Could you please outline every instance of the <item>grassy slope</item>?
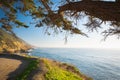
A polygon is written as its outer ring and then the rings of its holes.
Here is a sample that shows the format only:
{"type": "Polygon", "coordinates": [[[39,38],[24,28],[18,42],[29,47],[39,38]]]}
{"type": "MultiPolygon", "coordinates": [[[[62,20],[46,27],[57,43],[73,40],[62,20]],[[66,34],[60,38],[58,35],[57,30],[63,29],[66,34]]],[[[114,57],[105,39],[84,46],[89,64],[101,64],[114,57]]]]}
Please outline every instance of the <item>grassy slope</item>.
{"type": "MultiPolygon", "coordinates": [[[[66,69],[64,69],[64,65],[62,69],[62,66],[61,68],[62,64],[58,63],[60,64],[57,63],[57,64],[54,62],[50,61],[46,59],[44,59],[44,62],[46,66],[48,71],[47,72],[45,75],[45,79],[48,80],[83,80],[83,78],[76,74],[71,71],[69,71],[66,69]]],[[[66,67],[72,67],[70,65],[66,67]]],[[[71,69],[73,70],[74,69],[75,71],[75,68],[71,69]]]]}
{"type": "Polygon", "coordinates": [[[32,64],[35,66],[39,66],[35,68],[37,69],[34,69],[28,77],[27,80],[32,80],[30,79],[35,80],[92,80],[92,78],[86,76],[79,72],[79,70],[73,66],[65,63],[62,63],[48,59],[44,58],[36,58],[37,65],[36,63],[36,65],[32,64]]]}

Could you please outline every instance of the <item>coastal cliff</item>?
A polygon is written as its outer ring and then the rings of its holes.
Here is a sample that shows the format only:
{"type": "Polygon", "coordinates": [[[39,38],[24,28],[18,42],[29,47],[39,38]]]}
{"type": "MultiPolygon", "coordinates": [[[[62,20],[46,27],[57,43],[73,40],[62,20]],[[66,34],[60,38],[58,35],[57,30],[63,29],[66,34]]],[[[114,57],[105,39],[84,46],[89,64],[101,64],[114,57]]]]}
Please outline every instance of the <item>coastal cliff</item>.
{"type": "Polygon", "coordinates": [[[15,35],[12,34],[6,31],[1,28],[0,29],[0,53],[4,53],[2,52],[7,53],[5,52],[9,53],[20,52],[24,52],[30,48],[31,48],[31,46],[21,39],[15,35]]]}

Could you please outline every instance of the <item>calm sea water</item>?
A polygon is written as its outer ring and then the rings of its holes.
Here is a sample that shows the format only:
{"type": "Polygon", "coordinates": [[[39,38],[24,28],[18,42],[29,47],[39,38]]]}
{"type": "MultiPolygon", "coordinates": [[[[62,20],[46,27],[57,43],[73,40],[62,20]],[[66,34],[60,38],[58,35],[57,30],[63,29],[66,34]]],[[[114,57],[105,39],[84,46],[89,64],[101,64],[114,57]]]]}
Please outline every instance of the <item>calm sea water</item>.
{"type": "Polygon", "coordinates": [[[112,50],[96,49],[78,49],[68,48],[70,49],[62,48],[41,48],[37,49],[34,49],[31,53],[32,56],[35,56],[48,58],[59,61],[64,62],[65,62],[75,65],[82,73],[87,75],[91,77],[95,80],[120,80],[120,50],[112,50]]]}

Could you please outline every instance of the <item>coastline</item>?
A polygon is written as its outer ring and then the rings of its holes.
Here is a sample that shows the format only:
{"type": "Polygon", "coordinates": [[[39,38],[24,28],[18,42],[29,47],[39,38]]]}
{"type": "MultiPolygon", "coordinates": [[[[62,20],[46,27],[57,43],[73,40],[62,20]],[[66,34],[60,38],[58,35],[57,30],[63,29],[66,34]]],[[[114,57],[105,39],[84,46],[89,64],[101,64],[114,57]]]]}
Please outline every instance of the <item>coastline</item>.
{"type": "MultiPolygon", "coordinates": [[[[20,53],[18,54],[0,54],[0,57],[2,57],[2,55],[7,56],[9,56],[5,58],[9,58],[10,57],[12,59],[23,60],[27,60],[29,64],[28,63],[27,69],[26,67],[20,75],[19,73],[19,77],[17,74],[18,79],[17,77],[17,80],[23,79],[23,80],[27,80],[31,79],[34,80],[38,80],[40,78],[42,80],[50,80],[50,78],[54,78],[58,80],[61,80],[61,78],[66,78],[66,79],[71,77],[72,78],[75,80],[92,80],[92,78],[88,77],[80,72],[77,68],[73,66],[66,63],[62,63],[57,61],[45,58],[40,58],[27,55],[29,54],[20,53]],[[59,79],[56,78],[60,77],[59,78],[59,79]],[[33,65],[28,65],[31,64],[33,65]],[[64,73],[64,77],[63,75],[64,73]],[[59,75],[56,75],[57,74],[59,75]],[[67,76],[68,75],[70,76],[67,76]],[[24,79],[23,78],[24,76],[24,79]]],[[[16,78],[15,76],[14,78],[16,78]]]]}

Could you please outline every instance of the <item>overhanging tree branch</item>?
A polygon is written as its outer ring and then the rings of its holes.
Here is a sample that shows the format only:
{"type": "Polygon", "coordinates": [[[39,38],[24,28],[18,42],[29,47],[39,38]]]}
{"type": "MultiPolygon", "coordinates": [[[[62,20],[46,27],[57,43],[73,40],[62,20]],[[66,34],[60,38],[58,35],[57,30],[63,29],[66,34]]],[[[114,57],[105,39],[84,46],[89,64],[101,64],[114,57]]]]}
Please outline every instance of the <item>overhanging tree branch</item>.
{"type": "Polygon", "coordinates": [[[118,3],[120,1],[118,0],[118,2],[113,2],[101,1],[83,1],[75,2],[71,2],[62,6],[60,6],[58,12],[60,13],[64,11],[69,11],[67,10],[81,12],[82,11],[86,12],[87,15],[93,16],[98,18],[104,21],[115,21],[120,22],[120,4],[118,3]]]}
{"type": "MultiPolygon", "coordinates": [[[[19,26],[28,27],[28,26],[24,24],[24,23],[19,20],[17,20],[17,17],[16,17],[18,13],[19,12],[23,14],[26,14],[28,11],[32,18],[37,20],[36,26],[38,27],[46,25],[47,26],[53,28],[60,28],[60,29],[68,31],[72,33],[78,34],[85,35],[75,24],[76,23],[75,20],[79,20],[85,16],[87,15],[86,25],[88,28],[86,29],[90,29],[93,30],[101,27],[102,22],[106,22],[109,21],[112,23],[109,25],[114,27],[112,28],[119,27],[120,27],[120,0],[116,0],[115,2],[106,1],[96,0],[98,1],[88,0],[81,0],[83,1],[77,0],[59,0],[65,2],[65,4],[60,6],[58,10],[59,11],[55,11],[49,6],[53,5],[51,4],[51,0],[12,0],[11,1],[7,0],[0,0],[0,9],[2,9],[6,16],[3,16],[3,18],[0,18],[0,23],[6,28],[4,25],[9,25],[13,27],[13,25],[14,23],[14,26],[19,27],[19,26]],[[36,1],[39,3],[37,5],[36,1]],[[17,6],[14,4],[18,4],[17,6]]],[[[108,33],[110,32],[114,29],[111,30],[110,28],[111,31],[108,31],[108,33]]],[[[120,33],[117,29],[118,34],[120,33]]],[[[10,28],[12,27],[8,28],[6,29],[12,29],[10,28]]],[[[115,28],[114,30],[116,30],[115,28]]]]}

